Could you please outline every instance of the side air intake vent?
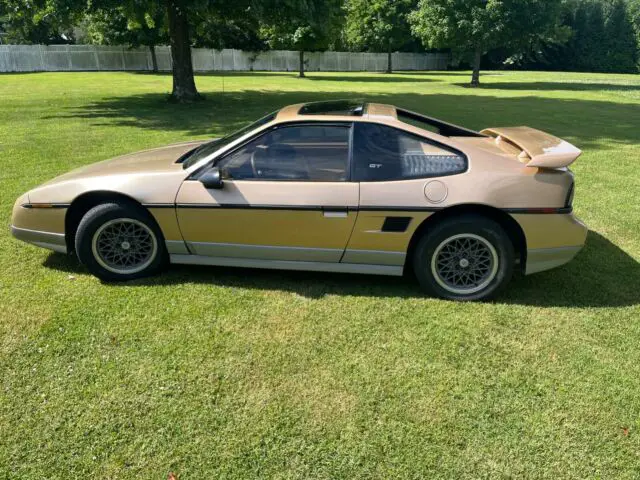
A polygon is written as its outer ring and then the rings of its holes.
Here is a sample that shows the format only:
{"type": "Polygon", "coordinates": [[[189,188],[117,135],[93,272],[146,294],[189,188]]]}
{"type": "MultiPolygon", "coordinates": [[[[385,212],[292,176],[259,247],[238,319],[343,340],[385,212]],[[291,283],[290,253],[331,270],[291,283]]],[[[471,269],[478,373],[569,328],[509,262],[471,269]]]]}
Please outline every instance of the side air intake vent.
{"type": "Polygon", "coordinates": [[[412,219],[411,217],[386,217],[382,227],[382,232],[405,232],[407,229],[412,219]]]}

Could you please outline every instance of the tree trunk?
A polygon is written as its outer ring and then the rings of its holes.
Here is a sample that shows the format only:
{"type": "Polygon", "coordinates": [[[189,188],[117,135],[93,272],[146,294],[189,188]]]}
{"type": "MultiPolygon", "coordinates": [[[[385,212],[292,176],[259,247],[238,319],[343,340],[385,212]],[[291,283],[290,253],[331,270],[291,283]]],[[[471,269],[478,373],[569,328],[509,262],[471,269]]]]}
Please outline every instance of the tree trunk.
{"type": "Polygon", "coordinates": [[[482,56],[482,49],[480,45],[477,45],[475,51],[474,57],[473,68],[472,78],[470,86],[473,87],[478,87],[480,84],[480,68],[482,56]]]}
{"type": "Polygon", "coordinates": [[[389,41],[387,54],[388,56],[387,61],[388,59],[386,73],[390,73],[389,74],[393,72],[392,63],[392,50],[391,41],[389,41]]]}
{"type": "Polygon", "coordinates": [[[196,101],[202,99],[196,88],[193,71],[187,14],[180,0],[167,0],[167,10],[169,22],[169,30],[173,68],[173,87],[170,100],[183,103],[196,101]]]}
{"type": "Polygon", "coordinates": [[[155,73],[159,72],[158,71],[158,66],[156,53],[155,49],[155,45],[150,45],[149,48],[151,56],[152,62],[152,71],[155,73]]]}
{"type": "Polygon", "coordinates": [[[304,56],[304,51],[300,49],[299,54],[299,75],[300,79],[305,77],[304,56]]]}

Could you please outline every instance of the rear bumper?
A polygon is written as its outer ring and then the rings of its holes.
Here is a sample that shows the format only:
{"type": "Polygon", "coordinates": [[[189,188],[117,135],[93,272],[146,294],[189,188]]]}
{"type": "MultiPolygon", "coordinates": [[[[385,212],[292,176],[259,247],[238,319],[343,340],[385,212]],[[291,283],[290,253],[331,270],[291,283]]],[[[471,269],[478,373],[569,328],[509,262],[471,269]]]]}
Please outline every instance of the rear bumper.
{"type": "Polygon", "coordinates": [[[545,215],[513,215],[524,230],[527,244],[527,255],[524,273],[528,275],[552,269],[565,264],[572,260],[584,246],[588,232],[588,228],[572,214],[550,214],[545,215]]]}
{"type": "Polygon", "coordinates": [[[525,275],[528,275],[552,269],[565,264],[572,260],[583,247],[582,245],[580,246],[561,247],[555,248],[531,249],[527,251],[527,259],[525,271],[525,275]]]}
{"type": "Polygon", "coordinates": [[[67,253],[67,249],[65,235],[61,233],[55,233],[19,228],[12,225],[11,230],[12,235],[17,239],[34,245],[61,253],[67,253]]]}

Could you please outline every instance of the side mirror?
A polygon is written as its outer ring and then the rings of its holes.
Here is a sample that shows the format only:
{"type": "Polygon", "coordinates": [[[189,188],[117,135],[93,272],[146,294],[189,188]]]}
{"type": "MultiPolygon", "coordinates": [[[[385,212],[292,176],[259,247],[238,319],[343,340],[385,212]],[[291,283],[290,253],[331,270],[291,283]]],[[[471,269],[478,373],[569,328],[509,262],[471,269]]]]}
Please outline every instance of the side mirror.
{"type": "Polygon", "coordinates": [[[199,177],[199,181],[203,184],[205,188],[210,189],[222,189],[224,185],[223,181],[221,177],[220,170],[216,167],[212,167],[199,177]]]}

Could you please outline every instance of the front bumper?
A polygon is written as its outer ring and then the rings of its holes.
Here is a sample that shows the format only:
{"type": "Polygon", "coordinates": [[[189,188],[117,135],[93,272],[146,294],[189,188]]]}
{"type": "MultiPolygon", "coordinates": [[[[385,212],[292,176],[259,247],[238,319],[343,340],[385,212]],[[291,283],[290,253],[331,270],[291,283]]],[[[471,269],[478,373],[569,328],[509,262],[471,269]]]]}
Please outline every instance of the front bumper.
{"type": "Polygon", "coordinates": [[[26,194],[16,200],[13,210],[11,224],[11,232],[14,237],[18,239],[31,244],[58,252],[67,253],[67,248],[65,236],[65,217],[67,208],[61,208],[57,206],[54,208],[33,208],[29,202],[29,196],[26,194]]]}
{"type": "Polygon", "coordinates": [[[67,249],[65,237],[64,233],[57,233],[47,232],[16,227],[12,225],[11,230],[12,235],[17,239],[34,245],[61,253],[67,253],[67,249]]]}

